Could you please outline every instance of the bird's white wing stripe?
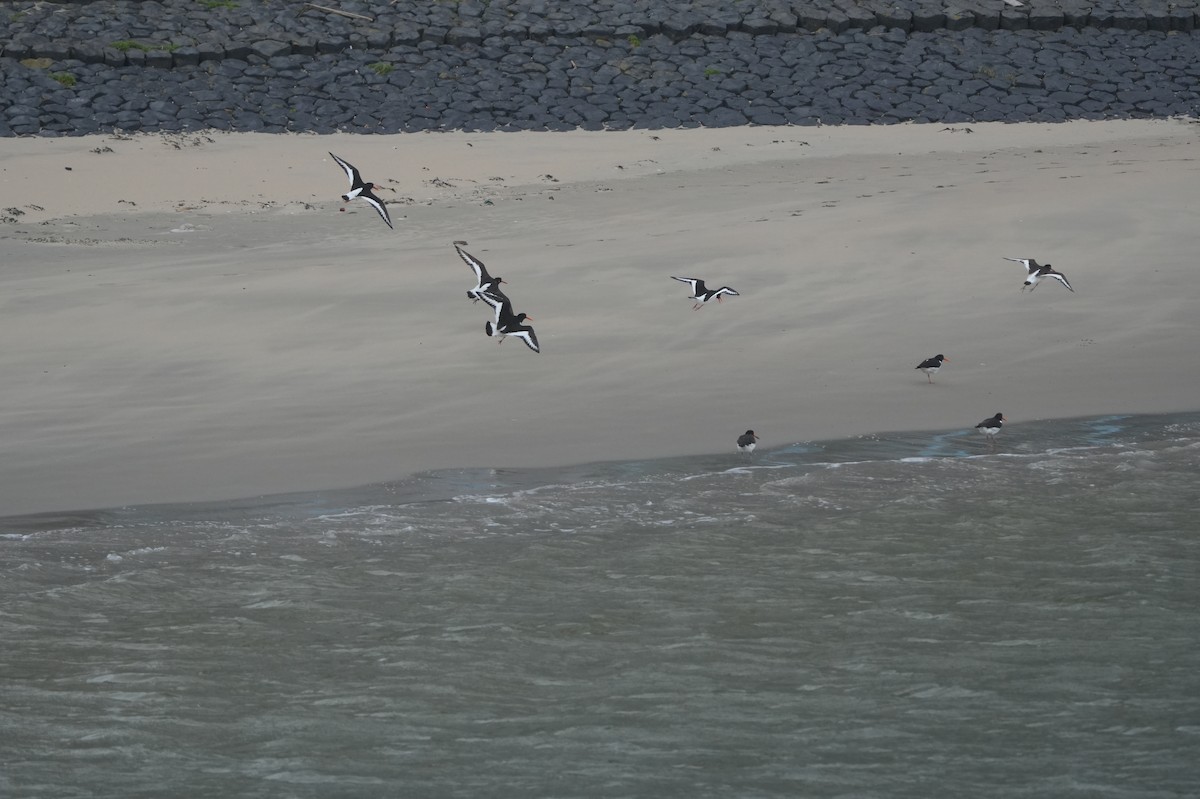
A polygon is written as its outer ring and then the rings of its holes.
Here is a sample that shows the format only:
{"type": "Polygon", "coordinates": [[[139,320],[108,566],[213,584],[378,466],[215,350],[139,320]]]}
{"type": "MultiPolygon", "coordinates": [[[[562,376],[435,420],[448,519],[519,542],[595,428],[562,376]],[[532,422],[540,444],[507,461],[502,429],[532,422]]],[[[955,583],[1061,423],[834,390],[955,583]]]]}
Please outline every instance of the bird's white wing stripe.
{"type": "Polygon", "coordinates": [[[482,278],[484,265],[472,256],[456,246],[457,252],[465,263],[470,266],[476,275],[478,282],[482,283],[482,278]]]}
{"type": "Polygon", "coordinates": [[[518,331],[506,334],[521,339],[532,350],[540,353],[540,349],[535,336],[532,331],[518,331]]]}
{"type": "Polygon", "coordinates": [[[365,200],[373,206],[383,220],[391,227],[393,226],[386,208],[383,203],[371,197],[360,194],[359,197],[365,200]]]}
{"type": "Polygon", "coordinates": [[[352,185],[355,183],[356,171],[352,166],[332,153],[329,153],[334,160],[342,167],[352,185]]]}

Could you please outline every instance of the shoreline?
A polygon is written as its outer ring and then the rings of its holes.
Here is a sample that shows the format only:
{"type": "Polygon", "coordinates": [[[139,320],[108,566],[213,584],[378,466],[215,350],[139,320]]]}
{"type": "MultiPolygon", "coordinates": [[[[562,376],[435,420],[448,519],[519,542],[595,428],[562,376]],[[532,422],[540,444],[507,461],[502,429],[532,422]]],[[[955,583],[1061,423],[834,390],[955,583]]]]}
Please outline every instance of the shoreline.
{"type": "Polygon", "coordinates": [[[1196,174],[1194,125],[1159,121],[975,126],[970,134],[938,125],[879,128],[752,128],[614,133],[280,136],[265,134],[110,137],[6,141],[0,160],[0,189],[24,200],[22,217],[0,226],[6,313],[0,319],[6,382],[0,394],[0,515],[204,501],[350,487],[452,468],[525,468],[722,452],[747,427],[760,432],[763,447],[889,431],[959,429],[1000,410],[1011,420],[1193,411],[1200,379],[1191,369],[1200,336],[1190,320],[1192,274],[1187,203],[1196,174]],[[533,315],[544,352],[537,356],[514,341],[499,347],[482,334],[486,313],[464,298],[471,276],[450,245],[457,239],[507,281],[514,304],[533,315]],[[339,210],[344,181],[325,151],[330,149],[388,188],[396,230],[390,232],[366,205],[339,210]],[[684,287],[668,278],[685,270],[736,287],[743,295],[693,313],[684,287]],[[1072,279],[1075,294],[1054,283],[1022,295],[1020,267],[1001,260],[1006,254],[1052,262],[1072,279]],[[951,356],[933,386],[913,366],[937,351],[951,356]]]}
{"type": "MultiPolygon", "coordinates": [[[[1128,442],[1046,440],[1025,435],[1029,427],[1083,427],[1092,422],[1106,437],[1112,435],[1109,425],[1116,424],[1120,433],[1126,433],[1127,423],[1166,422],[1194,425],[1200,420],[1200,406],[1189,409],[1146,413],[1136,412],[1020,420],[1005,427],[998,450],[990,453],[986,440],[969,425],[957,428],[872,431],[839,438],[803,440],[757,449],[752,459],[734,450],[674,454],[635,459],[612,459],[506,468],[491,466],[457,466],[413,472],[362,484],[300,488],[279,492],[186,501],[173,501],[33,511],[0,516],[0,538],[75,526],[99,524],[98,519],[169,508],[173,517],[214,512],[223,513],[232,508],[245,513],[261,506],[277,514],[281,508],[319,503],[323,507],[348,507],[383,490],[396,505],[446,501],[480,489],[482,477],[488,492],[522,492],[591,478],[622,466],[659,466],[668,471],[679,468],[679,461],[712,461],[702,467],[729,474],[786,467],[813,468],[864,462],[861,458],[848,461],[804,460],[865,441],[887,448],[924,435],[926,448],[898,458],[890,455],[866,458],[866,462],[948,460],[982,458],[1038,458],[1054,452],[1128,446],[1128,442]],[[929,452],[930,447],[948,451],[963,444],[969,450],[929,452]]],[[[1150,443],[1161,443],[1165,439],[1151,438],[1150,443]]]]}

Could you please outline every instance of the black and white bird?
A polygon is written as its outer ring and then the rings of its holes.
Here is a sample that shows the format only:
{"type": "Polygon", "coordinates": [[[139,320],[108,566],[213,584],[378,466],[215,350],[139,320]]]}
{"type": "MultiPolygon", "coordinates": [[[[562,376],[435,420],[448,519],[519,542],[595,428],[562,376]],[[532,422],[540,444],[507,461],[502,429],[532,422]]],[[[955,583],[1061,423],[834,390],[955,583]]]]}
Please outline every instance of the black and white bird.
{"type": "Polygon", "coordinates": [[[330,152],[330,156],[340,165],[346,174],[351,186],[350,191],[342,196],[343,200],[348,202],[354,199],[361,199],[369,203],[378,213],[389,228],[394,229],[389,213],[383,201],[372,192],[376,184],[363,181],[357,168],[330,152]]]}
{"type": "Polygon", "coordinates": [[[738,450],[743,453],[749,455],[755,450],[758,437],[753,430],[748,430],[737,438],[737,444],[738,450]]]}
{"type": "Polygon", "coordinates": [[[938,354],[923,361],[915,368],[924,371],[927,375],[929,382],[932,383],[932,375],[936,374],[940,369],[943,363],[950,360],[942,354],[938,354]]]}
{"type": "Polygon", "coordinates": [[[498,286],[504,282],[502,278],[490,276],[483,262],[463,250],[456,241],[455,247],[461,259],[474,271],[477,281],[476,287],[467,291],[467,296],[475,302],[481,301],[484,294],[489,294],[495,298],[502,300],[507,298],[498,286]]]}
{"type": "Polygon", "coordinates": [[[1027,269],[1027,277],[1022,287],[1021,292],[1028,288],[1032,292],[1041,279],[1048,277],[1059,281],[1071,291],[1074,291],[1067,279],[1062,273],[1052,269],[1050,264],[1040,265],[1033,259],[1013,258],[1003,257],[1007,260],[1020,263],[1027,269]]]}
{"type": "Polygon", "coordinates": [[[707,288],[703,280],[692,278],[670,276],[675,280],[689,284],[693,290],[690,298],[696,301],[692,310],[697,310],[715,297],[720,303],[723,295],[740,296],[738,292],[726,285],[714,290],[707,288]]]}
{"type": "Polygon", "coordinates": [[[483,293],[480,298],[494,308],[495,314],[494,320],[485,322],[485,331],[488,336],[498,338],[498,343],[502,343],[505,337],[512,336],[521,339],[533,352],[540,353],[540,346],[533,327],[524,323],[533,319],[524,313],[513,314],[511,301],[506,297],[500,298],[488,293],[483,293]]]}
{"type": "Polygon", "coordinates": [[[975,426],[988,440],[994,451],[996,445],[995,440],[995,436],[1000,433],[1006,419],[1000,412],[991,417],[982,421],[975,426]]]}

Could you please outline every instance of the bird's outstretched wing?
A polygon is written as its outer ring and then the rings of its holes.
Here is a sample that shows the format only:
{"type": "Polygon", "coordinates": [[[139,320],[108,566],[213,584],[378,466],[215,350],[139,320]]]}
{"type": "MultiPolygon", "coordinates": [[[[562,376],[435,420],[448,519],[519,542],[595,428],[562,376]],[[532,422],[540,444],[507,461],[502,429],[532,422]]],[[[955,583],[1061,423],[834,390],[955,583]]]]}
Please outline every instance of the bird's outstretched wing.
{"type": "Polygon", "coordinates": [[[368,191],[363,191],[357,196],[370,204],[374,208],[389,227],[394,230],[394,227],[389,214],[385,205],[380,199],[368,191]]]}
{"type": "Polygon", "coordinates": [[[519,330],[512,332],[506,332],[506,335],[515,337],[520,339],[533,351],[540,354],[540,347],[534,329],[530,328],[526,330],[519,330]]]}
{"type": "Polygon", "coordinates": [[[1050,271],[1043,276],[1052,278],[1057,280],[1063,284],[1067,288],[1074,293],[1074,290],[1064,275],[1058,272],[1050,271]]]}
{"type": "Polygon", "coordinates": [[[481,284],[491,279],[483,262],[463,250],[458,245],[454,245],[460,257],[475,273],[478,283],[481,284]]]}
{"type": "Polygon", "coordinates": [[[360,174],[356,168],[347,162],[330,152],[330,156],[341,166],[350,182],[352,188],[362,183],[360,174]]]}

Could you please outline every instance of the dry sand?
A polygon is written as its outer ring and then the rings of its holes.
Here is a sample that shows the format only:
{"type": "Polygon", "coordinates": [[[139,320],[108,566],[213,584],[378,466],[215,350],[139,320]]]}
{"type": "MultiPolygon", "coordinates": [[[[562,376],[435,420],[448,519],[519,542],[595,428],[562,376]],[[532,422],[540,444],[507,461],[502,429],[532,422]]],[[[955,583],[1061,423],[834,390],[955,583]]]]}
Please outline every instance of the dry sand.
{"type": "Polygon", "coordinates": [[[1010,419],[1003,443],[1018,444],[1023,420],[1110,413],[1194,410],[1200,407],[1200,327],[1196,324],[1200,127],[1180,120],[1026,125],[769,128],[614,133],[337,136],[231,134],[2,140],[0,148],[0,248],[0,515],[154,502],[194,501],[364,484],[447,467],[519,467],[729,451],[745,428],[758,430],[762,447],[881,431],[966,428],[999,410],[1010,419]],[[543,353],[484,337],[488,309],[466,299],[473,277],[451,248],[456,238],[504,279],[517,310],[532,315],[543,353]],[[330,149],[385,187],[397,229],[390,232],[366,204],[339,201],[346,184],[330,149]],[[1066,272],[1077,292],[1047,282],[1022,294],[1023,269],[1001,256],[1034,257],[1066,272]],[[742,295],[696,311],[675,274],[735,287],[742,295]],[[932,386],[914,366],[939,351],[951,358],[932,386]]]}

